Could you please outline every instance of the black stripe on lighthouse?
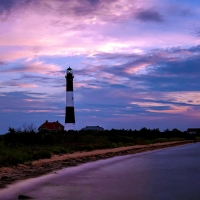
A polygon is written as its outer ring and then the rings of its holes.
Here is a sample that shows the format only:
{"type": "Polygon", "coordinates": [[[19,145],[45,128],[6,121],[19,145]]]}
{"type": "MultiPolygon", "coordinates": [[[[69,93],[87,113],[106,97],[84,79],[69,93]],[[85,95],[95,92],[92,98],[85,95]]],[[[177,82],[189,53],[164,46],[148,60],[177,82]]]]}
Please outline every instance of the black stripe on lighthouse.
{"type": "Polygon", "coordinates": [[[65,114],[66,112],[65,117],[65,123],[75,123],[75,122],[74,107],[66,107],[66,111],[65,114]]]}
{"type": "Polygon", "coordinates": [[[70,77],[69,80],[67,77],[66,82],[66,91],[73,91],[73,78],[70,77]]]}

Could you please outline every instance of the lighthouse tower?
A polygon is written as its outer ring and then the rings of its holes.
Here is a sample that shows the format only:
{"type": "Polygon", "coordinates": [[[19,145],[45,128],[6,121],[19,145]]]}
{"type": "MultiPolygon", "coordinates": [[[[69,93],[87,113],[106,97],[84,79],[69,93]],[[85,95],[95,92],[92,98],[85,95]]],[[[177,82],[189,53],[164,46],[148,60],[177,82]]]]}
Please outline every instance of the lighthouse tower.
{"type": "Polygon", "coordinates": [[[65,75],[66,81],[66,104],[65,121],[65,129],[66,131],[71,130],[76,130],[75,121],[74,105],[73,88],[73,78],[74,78],[72,69],[69,67],[66,72],[66,77],[65,75]]]}

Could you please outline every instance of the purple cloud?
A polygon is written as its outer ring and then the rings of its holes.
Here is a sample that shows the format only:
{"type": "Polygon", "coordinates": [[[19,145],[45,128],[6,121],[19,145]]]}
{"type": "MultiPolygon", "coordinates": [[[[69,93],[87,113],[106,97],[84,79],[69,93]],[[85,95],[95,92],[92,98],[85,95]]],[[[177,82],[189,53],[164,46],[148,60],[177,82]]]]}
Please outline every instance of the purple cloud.
{"type": "Polygon", "coordinates": [[[87,0],[90,4],[95,5],[99,3],[101,1],[99,0],[87,0]]]}
{"type": "Polygon", "coordinates": [[[162,22],[164,21],[162,16],[159,12],[154,10],[149,9],[147,10],[139,10],[136,14],[135,16],[136,18],[137,19],[144,22],[162,22]]]}
{"type": "Polygon", "coordinates": [[[18,8],[25,6],[27,4],[28,4],[34,0],[0,0],[0,14],[2,13],[11,11],[13,8],[20,7],[18,8]]]}
{"type": "Polygon", "coordinates": [[[0,12],[4,11],[8,11],[14,6],[15,6],[17,1],[15,0],[5,0],[7,1],[3,0],[0,0],[0,12]]]}

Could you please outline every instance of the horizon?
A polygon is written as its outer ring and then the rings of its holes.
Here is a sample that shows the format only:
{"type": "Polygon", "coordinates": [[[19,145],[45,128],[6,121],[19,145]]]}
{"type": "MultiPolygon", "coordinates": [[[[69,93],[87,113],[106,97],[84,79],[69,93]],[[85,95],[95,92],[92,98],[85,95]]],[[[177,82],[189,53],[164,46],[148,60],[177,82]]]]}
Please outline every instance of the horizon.
{"type": "Polygon", "coordinates": [[[163,0],[161,4],[160,0],[149,0],[144,3],[140,1],[118,0],[114,1],[98,0],[69,1],[57,0],[42,1],[36,0],[11,0],[9,1],[0,1],[0,17],[1,21],[0,36],[0,72],[1,76],[0,85],[0,134],[6,133],[9,127],[17,129],[25,124],[34,124],[38,128],[45,120],[52,121],[58,121],[63,125],[65,120],[65,71],[69,66],[73,69],[74,79],[74,105],[77,131],[86,126],[100,126],[108,130],[113,129],[126,129],[139,130],[144,127],[151,129],[157,128],[162,131],[167,129],[171,130],[175,128],[184,132],[189,128],[199,128],[200,110],[200,87],[199,83],[200,69],[200,2],[196,0],[163,0]]]}
{"type": "MultiPolygon", "coordinates": [[[[194,133],[194,129],[197,133],[197,130],[195,129],[200,129],[200,128],[192,128],[190,127],[186,130],[180,130],[176,128],[170,129],[161,130],[158,128],[154,128],[150,129],[146,127],[142,127],[141,129],[123,129],[125,128],[118,129],[112,128],[108,129],[104,129],[105,128],[97,125],[91,125],[93,126],[88,125],[79,129],[73,130],[61,130],[61,132],[75,131],[79,132],[80,131],[86,131],[81,129],[83,129],[88,127],[97,128],[95,127],[103,128],[103,132],[104,131],[110,131],[114,130],[119,131],[136,131],[140,132],[145,130],[150,131],[159,131],[160,133],[171,132],[175,132],[175,133],[180,131],[182,133],[186,132],[190,134],[194,134],[189,132],[193,131],[194,133]]],[[[7,131],[4,133],[0,133],[0,135],[2,135],[13,132],[14,131],[17,133],[26,133],[24,132],[31,133],[33,130],[33,133],[40,133],[40,132],[39,128],[42,126],[47,126],[43,124],[50,123],[58,123],[64,127],[65,124],[63,124],[58,121],[49,121],[47,120],[45,121],[37,127],[33,123],[31,124],[25,124],[20,127],[16,128],[9,127],[7,131]]],[[[52,132],[54,133],[55,133],[59,130],[55,129],[56,130],[52,132]]],[[[48,130],[46,131],[51,133],[52,131],[53,130],[48,130]]]]}

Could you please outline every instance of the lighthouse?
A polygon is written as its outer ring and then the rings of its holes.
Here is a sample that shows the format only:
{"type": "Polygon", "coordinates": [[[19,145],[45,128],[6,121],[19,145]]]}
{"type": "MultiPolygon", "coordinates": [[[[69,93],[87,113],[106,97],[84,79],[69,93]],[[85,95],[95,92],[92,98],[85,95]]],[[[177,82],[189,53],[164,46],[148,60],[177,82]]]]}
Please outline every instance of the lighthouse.
{"type": "Polygon", "coordinates": [[[66,131],[71,130],[76,130],[75,121],[74,103],[73,90],[73,78],[74,78],[72,69],[69,67],[66,71],[66,77],[65,75],[66,81],[66,103],[65,120],[65,129],[66,131]]]}

